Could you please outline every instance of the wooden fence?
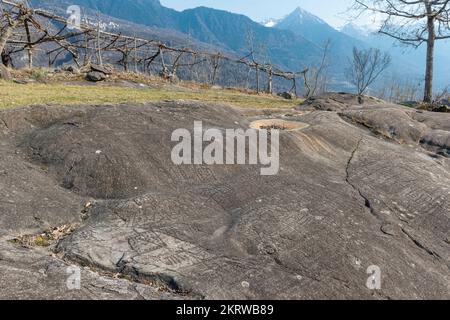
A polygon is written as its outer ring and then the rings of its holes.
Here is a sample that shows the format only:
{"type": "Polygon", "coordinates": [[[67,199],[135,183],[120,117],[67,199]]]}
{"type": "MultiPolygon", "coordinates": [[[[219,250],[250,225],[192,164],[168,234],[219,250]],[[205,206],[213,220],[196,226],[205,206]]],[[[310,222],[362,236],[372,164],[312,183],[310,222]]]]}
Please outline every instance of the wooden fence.
{"type": "Polygon", "coordinates": [[[258,92],[274,93],[274,79],[280,79],[291,84],[291,92],[297,93],[297,77],[305,74],[308,70],[297,72],[285,71],[271,64],[258,62],[253,51],[242,57],[236,57],[219,53],[197,51],[192,48],[180,48],[172,47],[160,41],[145,39],[117,33],[108,32],[103,29],[99,17],[97,25],[81,23],[75,27],[69,19],[44,10],[31,8],[25,2],[19,3],[9,0],[0,0],[0,19],[1,23],[0,48],[3,64],[10,64],[14,56],[25,53],[28,67],[33,68],[35,55],[45,56],[49,67],[54,67],[57,62],[62,60],[66,62],[69,57],[79,68],[90,63],[120,65],[124,70],[151,74],[155,73],[168,80],[181,77],[186,80],[206,82],[214,86],[220,78],[229,85],[251,87],[258,92]]]}

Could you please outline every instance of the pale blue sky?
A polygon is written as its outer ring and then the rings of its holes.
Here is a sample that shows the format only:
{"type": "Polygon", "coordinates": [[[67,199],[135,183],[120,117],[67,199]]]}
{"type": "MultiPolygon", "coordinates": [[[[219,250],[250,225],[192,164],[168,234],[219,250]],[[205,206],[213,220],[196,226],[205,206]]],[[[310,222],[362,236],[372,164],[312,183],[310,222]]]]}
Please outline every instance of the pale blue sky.
{"type": "Polygon", "coordinates": [[[349,17],[345,13],[354,0],[161,0],[161,3],[165,6],[179,10],[201,6],[205,6],[244,14],[256,21],[261,21],[268,18],[280,18],[292,12],[295,8],[299,6],[319,16],[333,26],[339,26],[343,25],[349,17]]]}

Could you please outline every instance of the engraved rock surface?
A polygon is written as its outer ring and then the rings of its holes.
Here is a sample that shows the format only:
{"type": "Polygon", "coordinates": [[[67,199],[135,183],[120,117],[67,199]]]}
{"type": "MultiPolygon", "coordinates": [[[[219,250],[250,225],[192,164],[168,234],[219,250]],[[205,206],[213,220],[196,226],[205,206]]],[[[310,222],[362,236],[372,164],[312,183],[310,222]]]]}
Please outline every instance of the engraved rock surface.
{"type": "Polygon", "coordinates": [[[57,107],[39,106],[0,112],[0,278],[7,288],[0,293],[0,298],[93,299],[185,299],[362,299],[450,299],[450,172],[449,149],[450,115],[415,110],[368,99],[361,104],[353,96],[316,98],[317,108],[308,101],[307,112],[289,116],[287,120],[300,123],[299,129],[280,131],[280,173],[274,176],[261,176],[258,165],[175,166],[171,160],[171,132],[180,128],[193,129],[194,121],[202,120],[204,128],[247,129],[252,121],[232,108],[195,102],[170,101],[140,105],[57,107]],[[76,225],[75,231],[48,248],[24,248],[8,241],[23,234],[36,234],[47,228],[66,224],[76,225]],[[66,290],[66,268],[72,265],[81,267],[81,291],[66,290]],[[371,290],[366,285],[370,266],[379,266],[381,273],[381,290],[371,290]]]}

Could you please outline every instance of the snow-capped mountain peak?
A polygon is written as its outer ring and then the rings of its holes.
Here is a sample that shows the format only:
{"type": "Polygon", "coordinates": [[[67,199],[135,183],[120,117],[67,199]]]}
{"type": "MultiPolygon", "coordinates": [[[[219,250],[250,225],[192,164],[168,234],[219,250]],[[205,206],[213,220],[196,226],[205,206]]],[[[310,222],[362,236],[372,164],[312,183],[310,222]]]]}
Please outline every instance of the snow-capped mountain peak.
{"type": "Polygon", "coordinates": [[[311,24],[309,23],[320,24],[324,25],[327,23],[321,19],[313,14],[305,10],[298,6],[295,10],[281,19],[276,19],[270,18],[262,21],[261,24],[265,26],[270,28],[274,27],[278,27],[278,24],[282,23],[284,24],[289,23],[287,24],[298,23],[306,23],[311,24]]]}
{"type": "Polygon", "coordinates": [[[348,23],[341,27],[339,31],[355,38],[360,39],[364,39],[370,36],[377,31],[376,26],[364,25],[357,25],[353,23],[348,23]]]}
{"type": "Polygon", "coordinates": [[[326,24],[326,22],[322,20],[322,19],[311,13],[307,11],[300,7],[297,7],[292,13],[288,15],[285,19],[292,19],[307,20],[322,24],[326,24]]]}

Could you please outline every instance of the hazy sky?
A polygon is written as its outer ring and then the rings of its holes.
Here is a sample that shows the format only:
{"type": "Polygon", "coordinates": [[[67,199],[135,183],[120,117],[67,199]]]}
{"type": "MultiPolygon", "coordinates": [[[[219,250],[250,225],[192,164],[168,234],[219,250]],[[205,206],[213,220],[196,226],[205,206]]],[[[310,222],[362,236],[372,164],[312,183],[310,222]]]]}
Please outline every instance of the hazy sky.
{"type": "Polygon", "coordinates": [[[161,0],[161,3],[165,6],[179,10],[201,6],[205,6],[244,14],[256,21],[261,21],[268,18],[280,18],[292,12],[295,8],[299,6],[319,16],[333,26],[339,26],[344,25],[349,16],[345,13],[354,0],[161,0]]]}

